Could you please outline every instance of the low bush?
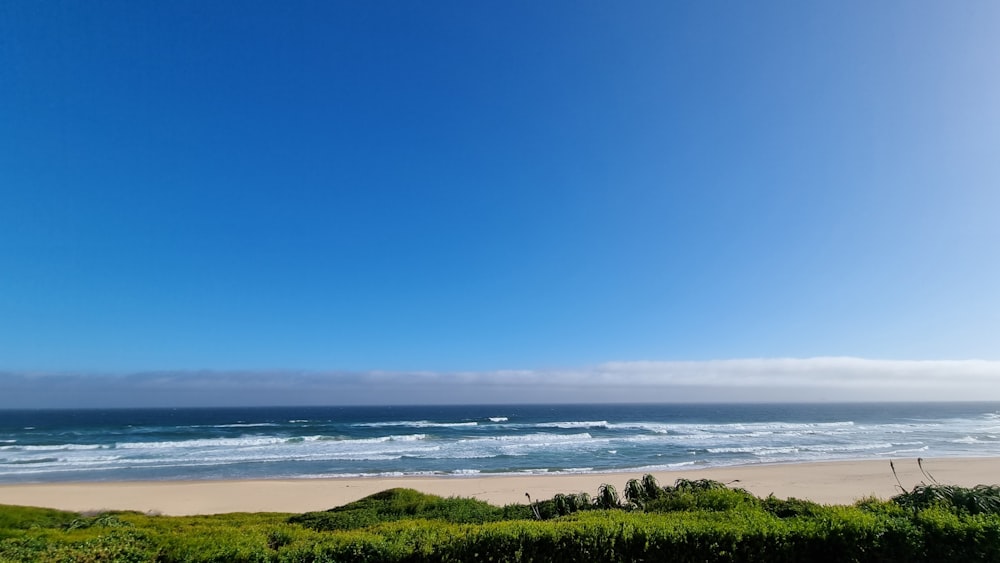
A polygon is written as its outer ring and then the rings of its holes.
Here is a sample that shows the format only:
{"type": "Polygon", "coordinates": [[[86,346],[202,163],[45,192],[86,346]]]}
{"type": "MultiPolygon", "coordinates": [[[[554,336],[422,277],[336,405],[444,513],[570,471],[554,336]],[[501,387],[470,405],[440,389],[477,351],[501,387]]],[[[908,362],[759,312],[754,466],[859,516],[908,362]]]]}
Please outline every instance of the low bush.
{"type": "Polygon", "coordinates": [[[470,499],[447,499],[404,489],[389,490],[334,510],[292,516],[285,514],[228,514],[211,516],[169,517],[122,512],[86,517],[74,513],[0,506],[0,563],[30,561],[198,563],[276,563],[367,562],[371,563],[556,562],[619,563],[629,561],[704,562],[851,562],[908,563],[1000,561],[1000,515],[949,504],[937,499],[925,507],[869,498],[850,506],[827,506],[795,499],[756,498],[745,491],[706,481],[680,481],[669,487],[652,487],[638,480],[616,504],[621,508],[599,509],[598,504],[615,500],[606,490],[596,501],[581,495],[566,495],[534,504],[496,507],[470,499]]]}
{"type": "Polygon", "coordinates": [[[13,506],[4,506],[0,513],[0,539],[14,535],[19,531],[35,527],[50,528],[65,526],[81,517],[77,513],[44,508],[13,506]]]}
{"type": "Polygon", "coordinates": [[[408,519],[440,520],[453,523],[480,523],[533,517],[530,507],[523,505],[512,505],[501,508],[479,500],[466,498],[445,498],[426,494],[410,489],[395,488],[380,492],[343,506],[320,512],[311,512],[291,517],[288,521],[311,529],[326,531],[359,529],[380,523],[408,519]]]}
{"type": "Polygon", "coordinates": [[[800,517],[804,516],[813,517],[823,514],[827,509],[821,505],[811,501],[793,498],[783,499],[776,498],[773,494],[760,501],[760,506],[766,511],[780,518],[800,517]]]}
{"type": "Polygon", "coordinates": [[[949,485],[933,484],[929,485],[921,484],[908,491],[894,497],[893,501],[902,507],[914,510],[924,509],[938,506],[957,513],[974,515],[979,514],[1000,514],[1000,486],[979,485],[971,488],[949,485]]]}
{"type": "Polygon", "coordinates": [[[760,502],[758,498],[742,489],[728,487],[722,483],[710,480],[692,480],[680,479],[672,486],[663,487],[656,499],[646,502],[644,508],[648,512],[669,512],[698,510],[725,511],[759,506],[760,502]]]}

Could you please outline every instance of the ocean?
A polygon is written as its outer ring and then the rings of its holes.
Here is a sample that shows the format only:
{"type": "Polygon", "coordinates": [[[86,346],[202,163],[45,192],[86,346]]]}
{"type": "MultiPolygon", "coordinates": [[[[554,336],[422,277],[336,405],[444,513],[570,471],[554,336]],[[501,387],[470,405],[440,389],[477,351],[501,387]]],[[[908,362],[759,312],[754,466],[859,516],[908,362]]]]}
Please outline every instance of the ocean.
{"type": "Polygon", "coordinates": [[[651,471],[752,464],[916,457],[1000,456],[1000,403],[864,404],[734,404],[311,407],[76,410],[0,410],[0,483],[194,479],[305,478],[426,475],[445,476],[651,471]]]}

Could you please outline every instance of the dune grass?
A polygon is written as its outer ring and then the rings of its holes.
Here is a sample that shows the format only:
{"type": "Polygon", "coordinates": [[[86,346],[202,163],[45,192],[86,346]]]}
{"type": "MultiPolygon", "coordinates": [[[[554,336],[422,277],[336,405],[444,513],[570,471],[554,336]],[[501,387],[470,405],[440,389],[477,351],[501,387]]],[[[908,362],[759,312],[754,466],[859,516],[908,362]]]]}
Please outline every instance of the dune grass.
{"type": "Polygon", "coordinates": [[[391,489],[328,511],[301,514],[241,513],[206,516],[170,517],[119,511],[93,515],[25,507],[0,506],[0,561],[249,562],[391,562],[402,563],[480,561],[512,562],[585,561],[589,563],[639,561],[836,561],[881,562],[1000,561],[1000,516],[993,502],[968,500],[985,493],[990,499],[995,491],[989,488],[953,489],[949,495],[914,490],[887,501],[868,499],[850,506],[827,506],[795,499],[758,498],[745,491],[709,481],[679,481],[661,488],[652,477],[627,484],[622,495],[603,487],[596,495],[561,495],[535,503],[498,507],[473,499],[436,497],[407,489],[391,489]]]}

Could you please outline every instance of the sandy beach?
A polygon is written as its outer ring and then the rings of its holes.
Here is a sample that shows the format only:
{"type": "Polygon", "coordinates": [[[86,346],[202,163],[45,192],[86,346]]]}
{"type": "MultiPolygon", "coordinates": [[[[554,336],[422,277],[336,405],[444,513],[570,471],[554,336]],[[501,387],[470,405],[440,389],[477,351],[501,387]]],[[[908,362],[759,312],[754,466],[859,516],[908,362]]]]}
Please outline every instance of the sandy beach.
{"type": "MultiPolygon", "coordinates": [[[[525,501],[526,491],[535,499],[547,499],[558,493],[585,492],[595,494],[601,483],[609,483],[621,489],[627,480],[640,475],[629,473],[538,476],[355,478],[280,480],[115,482],[0,485],[0,504],[47,507],[78,511],[114,509],[180,515],[244,512],[302,512],[332,508],[388,488],[407,487],[437,495],[472,497],[500,505],[525,501]]],[[[796,497],[829,504],[847,504],[867,496],[887,498],[899,492],[887,459],[857,461],[743,466],[685,471],[666,471],[653,473],[662,484],[670,484],[677,479],[713,479],[742,487],[759,496],[796,497]]],[[[941,458],[924,460],[924,468],[940,482],[968,486],[1000,483],[1000,458],[941,458]]],[[[927,480],[920,472],[915,459],[894,460],[899,479],[906,488],[927,480]]]]}

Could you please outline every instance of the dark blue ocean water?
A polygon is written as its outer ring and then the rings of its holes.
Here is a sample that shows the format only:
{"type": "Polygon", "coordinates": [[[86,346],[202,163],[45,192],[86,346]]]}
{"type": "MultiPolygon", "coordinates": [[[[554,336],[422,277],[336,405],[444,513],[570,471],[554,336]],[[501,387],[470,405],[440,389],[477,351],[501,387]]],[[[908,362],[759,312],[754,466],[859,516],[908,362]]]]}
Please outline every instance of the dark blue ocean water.
{"type": "Polygon", "coordinates": [[[307,478],[344,476],[448,475],[644,471],[761,463],[856,459],[1000,455],[1000,403],[912,404],[867,404],[803,405],[571,405],[173,409],[0,411],[0,482],[268,478],[307,478]]]}

